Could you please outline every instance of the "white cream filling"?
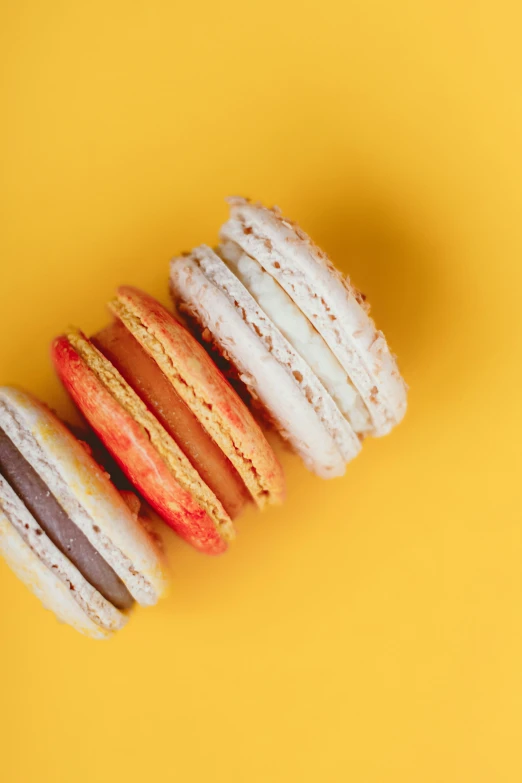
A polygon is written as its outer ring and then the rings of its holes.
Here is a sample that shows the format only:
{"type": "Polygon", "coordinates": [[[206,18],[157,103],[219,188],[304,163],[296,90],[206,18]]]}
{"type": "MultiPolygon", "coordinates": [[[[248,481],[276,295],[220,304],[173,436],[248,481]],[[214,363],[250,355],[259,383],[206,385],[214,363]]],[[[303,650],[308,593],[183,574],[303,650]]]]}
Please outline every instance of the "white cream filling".
{"type": "Polygon", "coordinates": [[[324,340],[307,318],[274,278],[264,270],[258,262],[246,253],[233,241],[225,241],[219,248],[220,255],[231,270],[244,285],[265,313],[306,362],[328,391],[345,417],[349,420],[354,430],[359,433],[365,433],[371,430],[371,422],[369,413],[363,401],[344,370],[324,340]]]}

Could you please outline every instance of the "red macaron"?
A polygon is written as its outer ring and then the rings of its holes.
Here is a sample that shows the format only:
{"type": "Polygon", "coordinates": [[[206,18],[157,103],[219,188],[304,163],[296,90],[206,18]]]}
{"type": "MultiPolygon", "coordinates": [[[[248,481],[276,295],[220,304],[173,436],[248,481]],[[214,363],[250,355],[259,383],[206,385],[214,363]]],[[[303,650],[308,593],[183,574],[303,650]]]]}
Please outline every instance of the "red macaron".
{"type": "Polygon", "coordinates": [[[273,451],[248,409],[194,337],[156,300],[134,288],[122,286],[109,306],[114,318],[113,323],[90,340],[80,332],[72,330],[55,340],[52,347],[52,357],[59,376],[80,410],[137,490],[176,532],[200,551],[216,555],[226,550],[228,541],[234,536],[233,520],[250,500],[260,507],[267,503],[280,502],[284,495],[284,476],[273,451]]]}

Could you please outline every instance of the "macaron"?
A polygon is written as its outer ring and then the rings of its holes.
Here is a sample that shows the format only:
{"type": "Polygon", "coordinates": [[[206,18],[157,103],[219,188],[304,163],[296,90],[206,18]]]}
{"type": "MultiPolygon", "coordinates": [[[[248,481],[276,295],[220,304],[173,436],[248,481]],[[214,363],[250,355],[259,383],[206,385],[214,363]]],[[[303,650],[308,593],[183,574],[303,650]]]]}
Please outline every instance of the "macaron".
{"type": "Polygon", "coordinates": [[[248,409],[198,342],[159,302],[137,289],[123,286],[109,306],[114,319],[110,325],[89,339],[79,330],[71,330],[53,342],[52,357],[59,376],[80,410],[139,493],[178,534],[198,550],[210,554],[221,554],[235,535],[234,520],[249,501],[260,507],[282,501],[284,494],[284,479],[281,467],[270,445],[248,409]]]}
{"type": "Polygon", "coordinates": [[[246,388],[311,471],[325,478],[343,475],[347,463],[359,453],[364,437],[385,435],[404,418],[407,401],[406,386],[382,332],[376,329],[364,297],[297,225],[282,215],[278,208],[270,209],[242,198],[230,198],[230,219],[221,227],[219,247],[212,249],[204,244],[171,262],[170,287],[175,306],[228,359],[246,388]]]}
{"type": "Polygon", "coordinates": [[[155,604],[164,592],[166,581],[162,556],[155,544],[140,524],[136,511],[131,509],[84,447],[47,407],[26,393],[15,388],[3,387],[0,391],[0,552],[14,572],[58,619],[92,638],[107,638],[126,624],[135,603],[147,606],[155,604]]]}

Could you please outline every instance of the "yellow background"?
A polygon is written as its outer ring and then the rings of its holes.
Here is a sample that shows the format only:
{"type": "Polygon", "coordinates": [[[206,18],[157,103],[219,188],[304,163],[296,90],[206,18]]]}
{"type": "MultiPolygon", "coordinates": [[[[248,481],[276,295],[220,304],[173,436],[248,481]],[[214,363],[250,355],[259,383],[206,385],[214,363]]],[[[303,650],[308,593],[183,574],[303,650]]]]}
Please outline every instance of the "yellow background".
{"type": "Polygon", "coordinates": [[[519,783],[522,778],[520,735],[522,699],[521,371],[522,201],[522,57],[519,4],[496,0],[347,0],[238,2],[3,1],[0,13],[0,147],[1,381],[25,385],[68,416],[71,410],[47,360],[49,340],[72,322],[91,332],[106,320],[104,303],[122,281],[141,286],[167,302],[167,261],[172,254],[215,239],[227,194],[240,193],[278,204],[310,232],[365,291],[411,386],[409,414],[403,426],[385,440],[369,442],[344,479],[328,483],[310,477],[295,458],[283,454],[290,489],[284,508],[241,519],[239,540],[226,557],[208,560],[168,536],[174,587],[168,600],[153,610],[139,611],[128,629],[108,644],[91,642],[60,626],[0,563],[0,777],[8,783],[110,781],[299,781],[519,783]]]}

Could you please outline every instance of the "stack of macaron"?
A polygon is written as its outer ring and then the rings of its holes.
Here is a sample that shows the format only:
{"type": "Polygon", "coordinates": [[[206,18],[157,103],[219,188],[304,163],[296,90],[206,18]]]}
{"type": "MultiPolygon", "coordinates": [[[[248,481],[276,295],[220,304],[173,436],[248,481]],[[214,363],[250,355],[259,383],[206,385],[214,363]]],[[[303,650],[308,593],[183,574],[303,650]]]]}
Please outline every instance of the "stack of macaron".
{"type": "Polygon", "coordinates": [[[310,470],[325,478],[342,475],[346,464],[358,454],[365,435],[384,436],[403,418],[406,408],[406,387],[382,333],[376,330],[364,297],[295,223],[283,217],[278,209],[269,209],[241,198],[232,198],[230,219],[220,229],[220,245],[214,250],[204,244],[171,263],[170,286],[175,305],[226,358],[283,437],[288,441],[310,470]]]}
{"type": "Polygon", "coordinates": [[[0,389],[0,550],[11,567],[61,620],[94,637],[106,637],[123,625],[134,603],[153,604],[165,590],[165,570],[161,552],[140,521],[139,510],[143,501],[189,544],[208,555],[224,553],[235,534],[234,521],[249,502],[260,508],[285,499],[283,471],[253,412],[274,427],[313,472],[325,478],[343,475],[346,464],[357,455],[366,436],[385,434],[402,419],[406,408],[406,388],[382,334],[376,330],[363,297],[300,228],[275,210],[236,197],[230,200],[231,215],[220,231],[220,244],[214,249],[204,245],[172,261],[169,283],[177,314],[173,315],[149,295],[129,286],[121,286],[109,306],[112,322],[91,337],[73,328],[52,342],[52,358],[58,375],[83,416],[138,494],[119,493],[89,452],[47,408],[23,392],[8,388],[0,389]]]}

